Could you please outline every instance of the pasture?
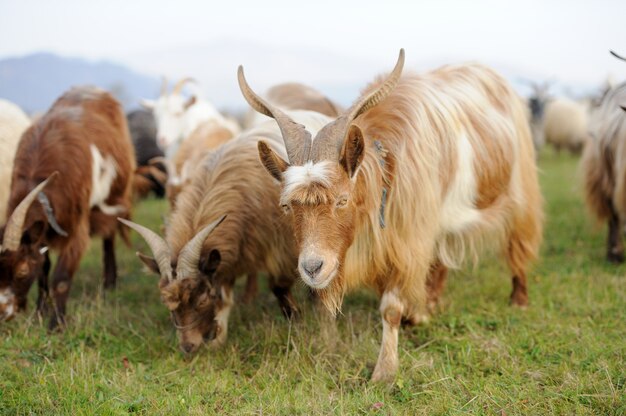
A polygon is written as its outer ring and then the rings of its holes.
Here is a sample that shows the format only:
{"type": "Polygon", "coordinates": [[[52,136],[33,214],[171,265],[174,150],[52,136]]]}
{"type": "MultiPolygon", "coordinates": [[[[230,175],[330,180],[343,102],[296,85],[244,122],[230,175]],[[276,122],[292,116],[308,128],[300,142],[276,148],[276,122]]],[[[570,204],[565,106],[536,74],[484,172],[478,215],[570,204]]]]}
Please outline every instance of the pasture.
{"type": "MultiPolygon", "coordinates": [[[[335,332],[316,320],[302,283],[295,290],[303,313],[300,319],[290,323],[284,319],[263,278],[259,297],[250,305],[237,305],[231,317],[228,343],[220,350],[203,349],[190,360],[181,355],[168,312],[160,302],[156,276],[145,272],[134,254],[137,248],[149,253],[142,240],[133,233],[133,248],[117,247],[120,276],[116,292],[104,294],[101,288],[101,243],[95,239],[77,274],[69,301],[68,327],[63,334],[50,334],[33,313],[36,290],[30,294],[29,312],[0,326],[0,414],[170,414],[498,414],[585,414],[626,414],[626,267],[605,263],[605,226],[594,226],[584,211],[575,158],[545,151],[540,160],[542,190],[545,200],[546,224],[541,258],[529,275],[530,308],[521,311],[506,305],[511,286],[505,266],[494,257],[485,257],[477,267],[451,273],[440,312],[427,325],[404,328],[400,334],[400,370],[393,385],[376,385],[369,382],[380,344],[381,326],[376,296],[360,290],[347,297],[335,332]]],[[[162,199],[139,202],[134,211],[134,219],[157,230],[168,203],[162,199]]]]}

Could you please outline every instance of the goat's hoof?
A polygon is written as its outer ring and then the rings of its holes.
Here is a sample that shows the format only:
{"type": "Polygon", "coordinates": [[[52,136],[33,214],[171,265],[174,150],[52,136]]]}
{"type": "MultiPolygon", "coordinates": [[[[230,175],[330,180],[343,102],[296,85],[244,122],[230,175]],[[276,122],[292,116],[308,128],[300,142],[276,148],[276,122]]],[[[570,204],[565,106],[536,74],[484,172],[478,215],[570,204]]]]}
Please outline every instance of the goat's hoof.
{"type": "Polygon", "coordinates": [[[607,254],[607,258],[608,262],[615,264],[620,264],[624,262],[625,258],[624,259],[624,254],[622,251],[616,252],[609,251],[607,254]]]}
{"type": "Polygon", "coordinates": [[[375,369],[372,375],[371,380],[372,383],[391,383],[395,380],[396,370],[391,368],[385,368],[381,366],[376,365],[375,369]]]}

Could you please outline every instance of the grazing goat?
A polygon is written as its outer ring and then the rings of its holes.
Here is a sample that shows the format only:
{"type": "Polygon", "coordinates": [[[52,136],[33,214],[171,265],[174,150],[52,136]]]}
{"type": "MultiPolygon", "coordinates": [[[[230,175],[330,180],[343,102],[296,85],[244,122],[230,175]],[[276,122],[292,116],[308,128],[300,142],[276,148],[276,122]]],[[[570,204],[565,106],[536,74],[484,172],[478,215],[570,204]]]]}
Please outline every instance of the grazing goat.
{"type": "Polygon", "coordinates": [[[160,96],[156,101],[150,100],[142,100],[143,107],[153,110],[157,125],[157,144],[165,153],[166,158],[171,160],[176,153],[181,143],[185,140],[203,123],[212,121],[229,129],[235,134],[239,133],[239,128],[236,123],[223,117],[209,102],[196,95],[186,98],[182,95],[182,89],[186,83],[193,81],[190,77],[179,81],[168,95],[166,80],[164,78],[160,96]]]}
{"type": "Polygon", "coordinates": [[[153,114],[147,110],[142,109],[132,111],[126,115],[130,134],[135,151],[137,169],[137,173],[133,187],[133,192],[136,197],[145,198],[150,192],[154,192],[156,196],[161,198],[165,196],[165,185],[167,181],[167,174],[166,167],[161,163],[153,163],[154,158],[162,158],[164,155],[163,151],[159,148],[156,142],[156,123],[153,114]]]}
{"type": "MultiPolygon", "coordinates": [[[[137,253],[141,260],[153,271],[161,276],[159,286],[164,304],[171,311],[174,324],[178,331],[181,350],[186,353],[195,352],[205,340],[219,346],[226,340],[228,317],[234,302],[233,287],[238,276],[264,270],[269,274],[270,285],[286,316],[290,316],[297,310],[289,289],[296,278],[297,257],[289,218],[285,216],[277,202],[279,198],[279,187],[265,172],[258,159],[257,143],[261,140],[271,143],[276,153],[284,156],[284,146],[276,123],[269,121],[262,125],[223,145],[208,155],[196,169],[189,183],[181,192],[167,228],[165,240],[143,226],[126,221],[122,221],[139,232],[151,248],[154,259],[137,253]],[[225,221],[209,235],[215,223],[210,223],[225,214],[225,221]]],[[[294,119],[312,129],[324,126],[330,119],[312,112],[293,112],[294,119]]]]}
{"type": "Polygon", "coordinates": [[[0,226],[4,225],[6,221],[6,211],[9,194],[14,155],[23,132],[27,129],[31,122],[25,113],[16,105],[6,100],[0,99],[0,226]]]}
{"type": "Polygon", "coordinates": [[[586,201],[589,208],[599,221],[608,221],[607,258],[609,262],[620,263],[624,261],[624,250],[621,233],[622,228],[626,221],[626,115],[622,109],[626,104],[626,82],[608,91],[592,114],[590,128],[590,138],[584,150],[582,160],[582,169],[584,174],[586,201]]]}
{"type": "MultiPolygon", "coordinates": [[[[109,94],[94,87],[72,88],[57,100],[48,112],[24,133],[16,151],[8,209],[9,219],[3,233],[3,253],[1,269],[7,274],[16,269],[18,262],[26,267],[33,264],[41,265],[47,262],[43,253],[49,248],[58,251],[59,255],[53,274],[52,293],[54,311],[50,321],[50,329],[63,323],[72,279],[92,235],[99,235],[103,237],[104,287],[114,287],[117,275],[114,248],[114,240],[117,229],[122,227],[116,221],[117,216],[129,217],[131,208],[132,176],[135,169],[135,159],[125,117],[120,104],[109,94]],[[56,174],[60,177],[47,184],[45,191],[37,186],[42,180],[56,174]],[[31,204],[36,197],[41,204],[31,204]]],[[[26,288],[18,294],[25,295],[36,276],[42,273],[38,266],[8,277],[11,285],[26,288]]],[[[47,285],[47,275],[41,276],[39,309],[43,309],[47,285]]],[[[17,293],[12,293],[12,286],[4,287],[4,299],[11,297],[15,304],[25,306],[25,299],[16,299],[17,293]]]]}
{"type": "MultiPolygon", "coordinates": [[[[426,74],[401,76],[405,53],[402,49],[396,66],[388,78],[375,81],[346,113],[316,132],[308,131],[280,110],[267,103],[250,90],[240,66],[238,78],[242,92],[252,108],[277,120],[286,146],[288,161],[274,151],[264,141],[259,141],[259,156],[268,173],[281,183],[280,203],[291,216],[299,254],[298,270],[303,282],[315,289],[330,312],[337,313],[347,290],[362,285],[372,287],[382,296],[380,308],[383,324],[383,341],[372,380],[388,380],[394,378],[398,365],[398,331],[402,319],[417,320],[425,308],[427,277],[445,278],[445,268],[458,266],[465,256],[477,257],[481,246],[491,243],[502,249],[513,276],[512,304],[527,306],[526,270],[529,262],[536,256],[541,239],[542,219],[541,198],[537,178],[534,149],[523,103],[506,81],[490,69],[477,65],[447,66],[426,74]]],[[[435,288],[440,281],[428,284],[435,288]]]]}

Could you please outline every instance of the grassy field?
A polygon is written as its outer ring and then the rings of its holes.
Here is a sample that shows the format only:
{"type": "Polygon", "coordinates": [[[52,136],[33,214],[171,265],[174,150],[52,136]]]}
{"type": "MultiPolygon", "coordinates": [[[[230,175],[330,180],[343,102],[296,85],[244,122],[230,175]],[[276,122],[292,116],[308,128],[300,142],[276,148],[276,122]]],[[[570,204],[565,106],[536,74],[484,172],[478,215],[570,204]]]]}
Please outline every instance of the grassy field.
{"type": "MultiPolygon", "coordinates": [[[[117,292],[103,294],[100,284],[100,241],[95,241],[76,276],[69,305],[69,327],[63,334],[49,335],[31,311],[0,327],[0,414],[170,414],[469,414],[522,415],[626,414],[626,266],[611,266],[604,261],[605,227],[592,225],[585,213],[577,179],[577,160],[567,156],[557,157],[548,152],[541,159],[541,180],[546,203],[546,229],[542,257],[529,278],[531,306],[523,311],[506,306],[511,286],[507,270],[498,259],[488,257],[475,269],[452,273],[444,298],[442,311],[427,325],[400,331],[400,370],[394,385],[372,385],[368,380],[377,356],[381,333],[377,298],[364,290],[348,296],[337,324],[338,337],[323,336],[301,285],[296,290],[305,314],[298,322],[286,322],[263,281],[262,292],[253,305],[238,305],[231,316],[229,340],[221,350],[204,349],[189,361],[179,353],[174,331],[165,308],[160,304],[156,277],[143,272],[133,250],[118,246],[120,277],[117,292]]],[[[146,201],[137,206],[134,219],[157,228],[165,201],[146,201]]],[[[144,247],[134,234],[135,247],[144,247]]]]}

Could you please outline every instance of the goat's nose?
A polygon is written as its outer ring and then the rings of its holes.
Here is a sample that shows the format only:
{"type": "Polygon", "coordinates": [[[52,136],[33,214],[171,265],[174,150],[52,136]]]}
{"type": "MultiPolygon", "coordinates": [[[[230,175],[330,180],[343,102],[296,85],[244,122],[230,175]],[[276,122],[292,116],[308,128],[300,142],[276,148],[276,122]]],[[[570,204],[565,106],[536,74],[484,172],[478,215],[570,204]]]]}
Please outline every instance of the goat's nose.
{"type": "Polygon", "coordinates": [[[194,348],[194,344],[192,343],[187,343],[189,342],[181,344],[181,349],[187,354],[188,354],[192,352],[194,348]]]}
{"type": "Polygon", "coordinates": [[[160,147],[165,148],[167,144],[167,141],[165,137],[163,136],[159,136],[161,137],[158,137],[157,141],[160,147]]]}
{"type": "Polygon", "coordinates": [[[311,259],[306,259],[301,262],[301,266],[309,277],[312,279],[314,279],[321,269],[323,265],[323,260],[316,258],[311,259]]]}

